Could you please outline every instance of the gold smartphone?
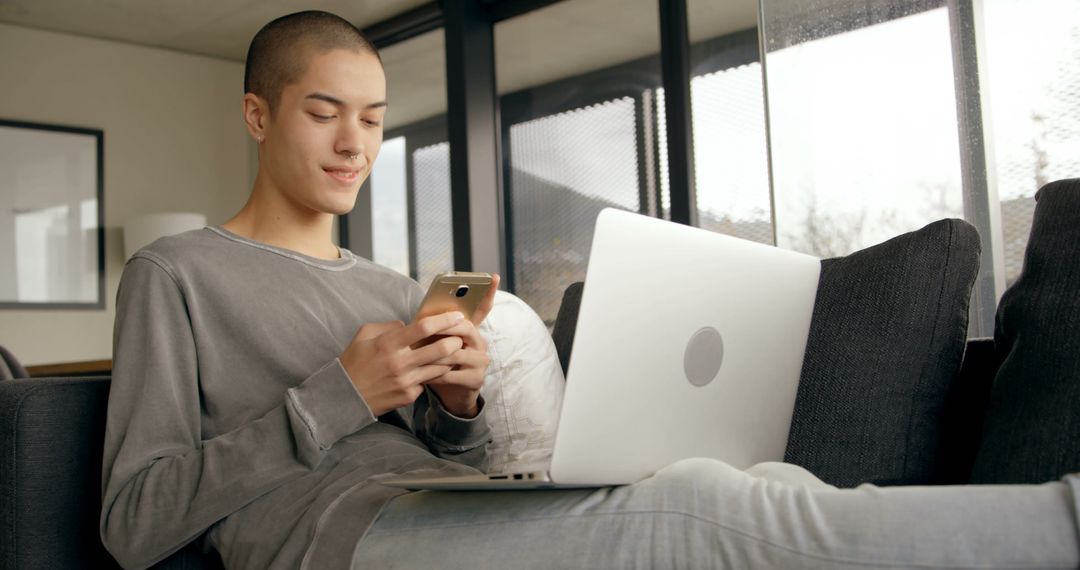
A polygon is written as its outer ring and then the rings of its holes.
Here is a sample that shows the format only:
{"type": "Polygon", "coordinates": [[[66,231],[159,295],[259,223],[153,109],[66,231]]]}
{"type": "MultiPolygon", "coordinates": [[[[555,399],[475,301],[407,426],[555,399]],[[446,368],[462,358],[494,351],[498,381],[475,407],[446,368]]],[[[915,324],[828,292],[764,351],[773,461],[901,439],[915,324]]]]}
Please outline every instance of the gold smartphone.
{"type": "Polygon", "coordinates": [[[468,319],[472,319],[474,313],[490,289],[493,280],[491,275],[487,273],[471,272],[445,272],[437,275],[432,282],[413,321],[424,317],[454,311],[459,311],[468,319]]]}

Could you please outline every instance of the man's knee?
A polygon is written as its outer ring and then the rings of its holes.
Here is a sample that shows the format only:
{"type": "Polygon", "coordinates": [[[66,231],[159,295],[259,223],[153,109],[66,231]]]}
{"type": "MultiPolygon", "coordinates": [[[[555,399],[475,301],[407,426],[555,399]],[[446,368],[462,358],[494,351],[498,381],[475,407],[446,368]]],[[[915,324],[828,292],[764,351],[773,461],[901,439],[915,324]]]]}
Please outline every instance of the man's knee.
{"type": "Polygon", "coordinates": [[[778,462],[765,462],[753,466],[745,470],[748,475],[773,482],[778,482],[790,485],[802,485],[814,489],[835,489],[835,487],[826,483],[804,468],[793,464],[778,462]]]}
{"type": "Polygon", "coordinates": [[[745,473],[721,461],[707,458],[690,458],[677,461],[661,469],[655,474],[653,478],[684,480],[723,479],[733,478],[737,479],[746,477],[745,473]]]}
{"type": "Polygon", "coordinates": [[[663,468],[647,480],[648,484],[663,489],[665,493],[690,493],[699,500],[705,497],[720,494],[749,485],[751,479],[746,473],[718,460],[703,458],[691,458],[678,461],[663,468]]]}

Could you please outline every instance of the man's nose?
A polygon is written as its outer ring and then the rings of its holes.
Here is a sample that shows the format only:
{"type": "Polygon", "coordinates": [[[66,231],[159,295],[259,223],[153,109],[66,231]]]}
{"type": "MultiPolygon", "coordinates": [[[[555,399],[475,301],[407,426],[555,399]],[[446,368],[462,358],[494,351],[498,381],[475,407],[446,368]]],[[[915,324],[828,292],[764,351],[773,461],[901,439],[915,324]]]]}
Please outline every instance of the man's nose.
{"type": "Polygon", "coordinates": [[[338,153],[347,157],[352,157],[362,153],[364,149],[363,134],[361,125],[343,121],[339,130],[335,149],[338,153]]]}

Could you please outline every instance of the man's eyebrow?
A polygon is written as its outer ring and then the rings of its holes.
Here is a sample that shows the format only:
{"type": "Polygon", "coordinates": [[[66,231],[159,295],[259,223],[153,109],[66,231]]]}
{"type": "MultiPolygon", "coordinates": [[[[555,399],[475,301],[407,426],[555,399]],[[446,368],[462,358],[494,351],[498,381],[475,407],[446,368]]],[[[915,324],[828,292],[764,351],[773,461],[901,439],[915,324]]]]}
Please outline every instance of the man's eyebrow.
{"type": "MultiPolygon", "coordinates": [[[[313,99],[323,101],[340,107],[347,106],[345,102],[337,98],[327,94],[319,92],[313,92],[305,97],[305,99],[313,99]]],[[[378,101],[365,106],[365,109],[370,109],[384,107],[388,106],[386,101],[378,101]]]]}

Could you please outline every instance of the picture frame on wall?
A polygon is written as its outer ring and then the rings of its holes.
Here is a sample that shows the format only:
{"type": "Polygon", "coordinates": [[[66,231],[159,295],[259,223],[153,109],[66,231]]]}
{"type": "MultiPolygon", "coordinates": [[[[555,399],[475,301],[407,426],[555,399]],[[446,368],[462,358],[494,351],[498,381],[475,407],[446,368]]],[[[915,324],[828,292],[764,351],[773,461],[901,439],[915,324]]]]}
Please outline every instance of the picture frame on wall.
{"type": "Polygon", "coordinates": [[[104,310],[105,302],[103,130],[0,119],[0,274],[0,309],[75,309],[104,310]]]}

